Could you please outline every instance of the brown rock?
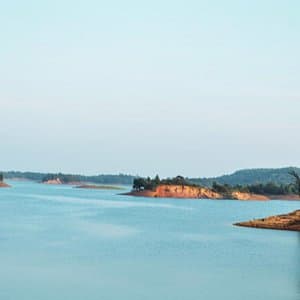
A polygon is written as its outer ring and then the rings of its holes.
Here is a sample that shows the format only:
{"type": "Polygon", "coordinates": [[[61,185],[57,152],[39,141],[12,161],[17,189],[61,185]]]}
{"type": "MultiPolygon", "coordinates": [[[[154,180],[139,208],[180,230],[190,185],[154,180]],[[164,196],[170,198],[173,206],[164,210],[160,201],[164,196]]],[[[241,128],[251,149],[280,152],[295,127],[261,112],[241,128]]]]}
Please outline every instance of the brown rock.
{"type": "Polygon", "coordinates": [[[296,231],[300,231],[300,210],[297,210],[291,213],[275,216],[273,216],[261,219],[254,220],[250,221],[233,224],[239,226],[250,227],[268,229],[287,230],[296,231]]]}

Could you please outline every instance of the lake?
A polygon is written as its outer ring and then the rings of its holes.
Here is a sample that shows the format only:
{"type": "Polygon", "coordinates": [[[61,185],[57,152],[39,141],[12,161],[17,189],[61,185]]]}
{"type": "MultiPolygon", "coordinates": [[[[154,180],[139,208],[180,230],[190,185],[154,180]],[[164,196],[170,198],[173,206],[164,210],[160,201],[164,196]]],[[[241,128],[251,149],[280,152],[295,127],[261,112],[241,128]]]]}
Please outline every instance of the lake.
{"type": "Polygon", "coordinates": [[[289,201],[247,202],[229,200],[190,200],[138,198],[116,195],[120,191],[75,189],[69,186],[51,186],[28,182],[11,182],[14,188],[0,190],[0,300],[112,300],[116,299],[131,300],[197,300],[201,299],[210,300],[228,299],[233,300],[300,300],[300,233],[246,228],[231,226],[235,222],[289,212],[300,208],[300,203],[289,201]]]}

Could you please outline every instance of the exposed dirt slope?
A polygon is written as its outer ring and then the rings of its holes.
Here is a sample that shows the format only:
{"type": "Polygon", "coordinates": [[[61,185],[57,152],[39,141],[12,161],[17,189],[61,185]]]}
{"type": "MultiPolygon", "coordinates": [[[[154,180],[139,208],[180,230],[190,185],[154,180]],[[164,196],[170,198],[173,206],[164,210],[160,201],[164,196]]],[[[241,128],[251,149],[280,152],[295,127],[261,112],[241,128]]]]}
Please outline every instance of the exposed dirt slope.
{"type": "Polygon", "coordinates": [[[211,190],[210,189],[190,186],[180,185],[159,185],[156,189],[155,191],[144,190],[140,191],[133,191],[127,194],[130,194],[128,195],[139,196],[149,197],[170,198],[192,198],[215,199],[221,199],[222,195],[211,190]]]}

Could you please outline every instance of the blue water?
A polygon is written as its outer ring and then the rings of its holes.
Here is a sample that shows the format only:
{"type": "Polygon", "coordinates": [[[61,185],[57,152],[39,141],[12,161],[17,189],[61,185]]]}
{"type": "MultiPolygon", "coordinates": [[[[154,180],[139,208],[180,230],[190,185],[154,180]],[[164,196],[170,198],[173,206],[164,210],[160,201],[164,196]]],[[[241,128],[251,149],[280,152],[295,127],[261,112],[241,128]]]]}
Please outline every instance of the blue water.
{"type": "Polygon", "coordinates": [[[286,232],[235,227],[231,223],[291,211],[300,208],[300,203],[283,201],[261,202],[161,199],[136,198],[117,195],[115,191],[85,190],[77,189],[67,186],[52,186],[23,182],[11,182],[13,189],[0,189],[0,300],[111,300],[115,299],[134,300],[148,299],[165,300],[218,300],[222,299],[239,300],[268,300],[300,300],[300,234],[296,232],[286,232]]]}

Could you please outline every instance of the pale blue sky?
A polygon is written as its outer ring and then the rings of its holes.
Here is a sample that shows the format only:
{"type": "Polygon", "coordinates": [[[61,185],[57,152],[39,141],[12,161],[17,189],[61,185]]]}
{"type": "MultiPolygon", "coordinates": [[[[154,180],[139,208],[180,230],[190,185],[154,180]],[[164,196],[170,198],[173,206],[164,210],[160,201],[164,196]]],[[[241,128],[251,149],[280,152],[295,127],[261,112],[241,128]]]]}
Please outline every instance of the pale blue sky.
{"type": "Polygon", "coordinates": [[[298,136],[300,129],[300,17],[300,2],[288,0],[218,1],[69,1],[17,1],[11,0],[0,3],[0,105],[1,169],[87,173],[124,173],[171,176],[179,174],[190,176],[211,176],[251,167],[276,167],[300,164],[300,140],[298,136]]]}

